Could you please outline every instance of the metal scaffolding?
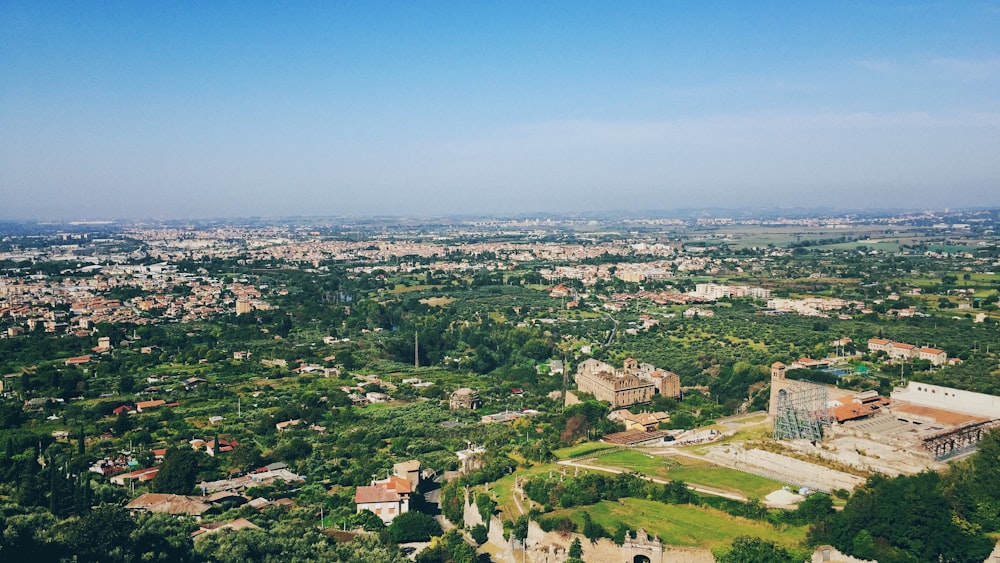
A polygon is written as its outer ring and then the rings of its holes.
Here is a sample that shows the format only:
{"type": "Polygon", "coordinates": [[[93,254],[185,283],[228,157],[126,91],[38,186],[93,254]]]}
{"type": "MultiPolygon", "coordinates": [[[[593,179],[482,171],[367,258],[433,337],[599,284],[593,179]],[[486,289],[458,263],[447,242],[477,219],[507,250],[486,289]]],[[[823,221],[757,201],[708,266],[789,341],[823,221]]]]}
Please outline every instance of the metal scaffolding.
{"type": "Polygon", "coordinates": [[[831,425],[832,419],[828,406],[828,392],[825,386],[813,384],[806,384],[794,389],[782,389],[778,392],[776,416],[774,426],[774,439],[805,439],[813,441],[822,440],[824,426],[831,425]]]}
{"type": "Polygon", "coordinates": [[[993,428],[1000,428],[1000,419],[968,424],[954,429],[937,433],[923,439],[923,446],[933,454],[938,461],[945,460],[975,450],[985,434],[993,428]]]}

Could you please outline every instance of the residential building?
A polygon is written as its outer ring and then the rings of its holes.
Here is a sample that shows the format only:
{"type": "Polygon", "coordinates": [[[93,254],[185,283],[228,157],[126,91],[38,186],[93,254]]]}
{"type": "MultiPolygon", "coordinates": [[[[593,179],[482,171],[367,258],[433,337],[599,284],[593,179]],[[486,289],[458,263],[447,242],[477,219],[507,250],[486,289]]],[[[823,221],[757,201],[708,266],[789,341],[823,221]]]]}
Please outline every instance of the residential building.
{"type": "Polygon", "coordinates": [[[870,352],[887,351],[888,346],[891,344],[891,341],[887,339],[877,338],[872,338],[868,340],[868,348],[870,352]]]}
{"type": "Polygon", "coordinates": [[[192,497],[180,495],[153,493],[147,493],[138,497],[124,507],[130,510],[139,510],[149,512],[193,516],[197,518],[214,507],[202,501],[197,497],[192,497]]]}
{"type": "Polygon", "coordinates": [[[407,479],[411,484],[413,490],[417,489],[420,483],[420,469],[421,465],[419,460],[414,459],[395,464],[393,469],[396,476],[407,479]]]}
{"type": "Polygon", "coordinates": [[[927,360],[937,367],[948,363],[948,357],[946,352],[940,349],[925,346],[921,347],[906,343],[896,342],[890,340],[877,338],[868,339],[868,348],[870,352],[884,352],[892,359],[900,359],[904,360],[915,359],[927,360]]]}
{"type": "Polygon", "coordinates": [[[943,350],[924,346],[918,349],[918,359],[930,361],[933,365],[938,366],[945,364],[947,361],[947,355],[943,350]]]}
{"type": "Polygon", "coordinates": [[[608,415],[608,419],[621,421],[625,426],[627,431],[638,430],[649,432],[657,430],[660,423],[669,421],[670,417],[668,413],[664,412],[646,412],[634,414],[625,409],[620,409],[612,412],[608,415]]]}
{"type": "Polygon", "coordinates": [[[393,475],[383,481],[372,481],[370,486],[357,487],[355,499],[358,513],[369,510],[380,517],[387,526],[399,515],[409,510],[409,499],[413,489],[408,479],[393,475]]]}

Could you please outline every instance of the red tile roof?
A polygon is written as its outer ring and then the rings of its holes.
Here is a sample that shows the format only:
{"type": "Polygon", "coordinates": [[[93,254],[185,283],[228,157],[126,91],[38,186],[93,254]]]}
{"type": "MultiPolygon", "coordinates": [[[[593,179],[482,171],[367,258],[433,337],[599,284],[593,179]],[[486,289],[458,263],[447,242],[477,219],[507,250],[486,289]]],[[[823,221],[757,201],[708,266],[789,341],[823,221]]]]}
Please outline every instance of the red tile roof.
{"type": "Polygon", "coordinates": [[[399,502],[400,498],[399,494],[384,487],[378,486],[364,486],[356,488],[355,500],[356,504],[362,504],[386,502],[399,502]]]}

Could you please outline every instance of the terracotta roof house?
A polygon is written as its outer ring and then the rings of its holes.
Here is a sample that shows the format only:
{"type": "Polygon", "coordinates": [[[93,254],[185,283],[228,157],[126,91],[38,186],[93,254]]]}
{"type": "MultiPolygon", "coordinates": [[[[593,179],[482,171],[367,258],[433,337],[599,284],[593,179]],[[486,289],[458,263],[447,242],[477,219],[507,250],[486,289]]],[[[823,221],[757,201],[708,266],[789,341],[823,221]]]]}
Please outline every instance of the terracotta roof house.
{"type": "Polygon", "coordinates": [[[421,466],[419,460],[414,459],[394,464],[393,470],[396,476],[407,479],[410,482],[412,490],[416,490],[420,483],[420,468],[421,466]]]}
{"type": "Polygon", "coordinates": [[[257,529],[259,527],[243,517],[227,522],[217,522],[201,524],[198,529],[190,534],[192,538],[197,537],[201,535],[210,534],[221,530],[228,529],[236,531],[244,529],[257,529]]]}
{"type": "Polygon", "coordinates": [[[876,404],[866,404],[851,403],[841,405],[831,409],[833,415],[838,422],[842,422],[867,417],[878,411],[880,405],[876,404]]]}
{"type": "Polygon", "coordinates": [[[278,432],[281,432],[289,428],[289,427],[299,425],[302,421],[299,419],[295,419],[276,423],[275,426],[278,432]]]}
{"type": "Polygon", "coordinates": [[[156,513],[163,513],[177,515],[186,515],[198,517],[212,509],[211,505],[201,501],[198,497],[192,497],[180,495],[153,493],[146,493],[136,498],[124,507],[130,510],[139,510],[156,513]]]}
{"type": "Polygon", "coordinates": [[[937,366],[945,364],[948,359],[946,352],[943,350],[924,346],[918,349],[918,359],[930,361],[933,365],[937,366]]]}
{"type": "Polygon", "coordinates": [[[157,400],[143,401],[136,403],[136,410],[141,413],[146,410],[166,405],[166,401],[161,399],[157,400]]]}
{"type": "Polygon", "coordinates": [[[210,504],[230,504],[241,505],[246,503],[249,499],[242,495],[231,491],[220,491],[203,498],[204,501],[210,504]]]}
{"type": "Polygon", "coordinates": [[[627,431],[609,434],[604,435],[601,439],[602,442],[611,444],[631,446],[636,445],[646,445],[663,444],[668,433],[663,431],[627,430],[627,431]]]}
{"type": "Polygon", "coordinates": [[[627,430],[640,430],[650,432],[657,430],[661,422],[669,421],[670,417],[668,413],[664,412],[646,412],[634,414],[625,409],[621,409],[612,412],[608,417],[622,421],[627,430]]]}
{"type": "Polygon", "coordinates": [[[872,338],[867,341],[869,351],[886,351],[887,348],[891,341],[887,339],[877,338],[872,338]]]}
{"type": "Polygon", "coordinates": [[[358,514],[364,510],[369,510],[379,516],[387,526],[395,517],[409,510],[409,498],[412,491],[411,482],[407,479],[393,475],[382,481],[373,481],[371,485],[357,488],[355,498],[358,514]]]}
{"type": "Polygon", "coordinates": [[[155,477],[159,470],[159,467],[157,466],[122,474],[116,475],[110,479],[113,484],[124,486],[130,481],[146,482],[150,481],[155,477]]]}

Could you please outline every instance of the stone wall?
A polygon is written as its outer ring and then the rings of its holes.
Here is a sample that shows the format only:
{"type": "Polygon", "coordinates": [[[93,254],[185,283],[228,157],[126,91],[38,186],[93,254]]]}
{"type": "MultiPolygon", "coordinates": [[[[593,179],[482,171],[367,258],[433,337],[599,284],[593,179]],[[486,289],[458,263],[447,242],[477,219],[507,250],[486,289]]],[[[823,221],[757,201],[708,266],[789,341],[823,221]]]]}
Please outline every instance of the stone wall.
{"type": "Polygon", "coordinates": [[[562,563],[568,559],[568,550],[574,539],[579,539],[582,547],[582,559],[587,562],[604,563],[634,563],[636,555],[643,555],[649,558],[650,563],[714,563],[715,559],[708,550],[662,545],[658,538],[651,538],[640,530],[636,539],[629,539],[620,547],[606,537],[593,543],[582,535],[574,533],[544,532],[535,521],[529,522],[528,535],[525,541],[527,552],[525,553],[519,543],[512,540],[504,540],[502,533],[502,524],[499,518],[493,517],[491,524],[488,541],[500,548],[500,552],[494,556],[500,563],[562,563]]]}
{"type": "Polygon", "coordinates": [[[867,560],[856,558],[842,553],[832,546],[826,545],[817,547],[812,556],[811,563],[878,563],[867,560]]]}

